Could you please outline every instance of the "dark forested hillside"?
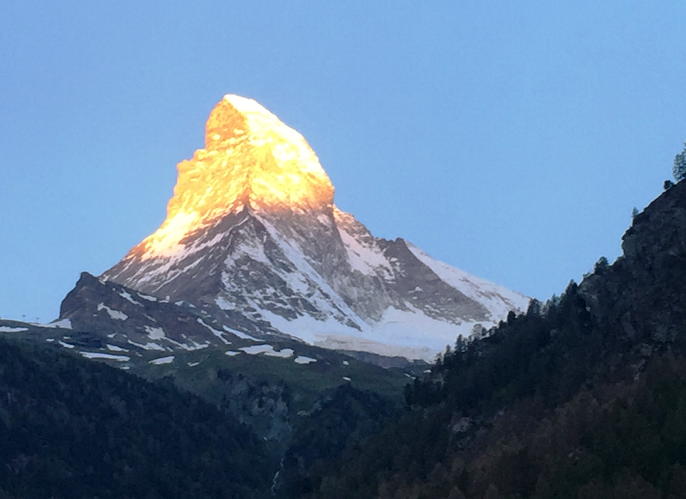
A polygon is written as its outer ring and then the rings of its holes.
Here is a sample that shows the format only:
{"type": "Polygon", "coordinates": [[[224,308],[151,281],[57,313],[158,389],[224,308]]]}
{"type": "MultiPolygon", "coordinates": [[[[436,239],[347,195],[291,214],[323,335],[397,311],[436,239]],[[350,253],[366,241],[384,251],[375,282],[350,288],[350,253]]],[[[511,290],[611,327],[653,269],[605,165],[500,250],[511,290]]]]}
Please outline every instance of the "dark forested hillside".
{"type": "Polygon", "coordinates": [[[324,462],[340,455],[345,449],[358,448],[369,436],[377,433],[392,421],[397,421],[399,409],[387,399],[374,392],[356,389],[349,382],[338,387],[330,397],[307,418],[301,419],[295,429],[292,443],[284,457],[278,478],[275,482],[275,495],[279,498],[296,498],[312,492],[312,483],[309,479],[308,468],[322,466],[324,462]]]}
{"type": "Polygon", "coordinates": [[[43,347],[0,339],[0,497],[11,498],[252,498],[267,497],[277,463],[271,462],[263,443],[246,427],[197,397],[180,392],[169,383],[151,383],[103,364],[89,361],[43,347]]]}
{"type": "Polygon", "coordinates": [[[510,314],[507,320],[476,341],[458,340],[424,379],[419,379],[406,389],[407,411],[398,423],[390,426],[362,446],[347,449],[343,460],[310,469],[310,497],[333,498],[560,498],[677,498],[686,496],[686,305],[686,183],[682,182],[670,188],[635,218],[623,241],[624,254],[611,266],[603,258],[579,286],[572,282],[559,299],[555,297],[544,305],[534,302],[525,315],[510,314]]]}

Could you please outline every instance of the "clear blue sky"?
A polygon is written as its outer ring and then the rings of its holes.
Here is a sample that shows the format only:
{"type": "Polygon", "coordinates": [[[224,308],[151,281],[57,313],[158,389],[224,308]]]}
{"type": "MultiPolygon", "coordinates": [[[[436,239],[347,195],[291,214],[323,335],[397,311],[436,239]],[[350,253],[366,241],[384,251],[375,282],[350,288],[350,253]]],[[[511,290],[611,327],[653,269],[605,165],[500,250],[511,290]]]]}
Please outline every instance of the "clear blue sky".
{"type": "Polygon", "coordinates": [[[0,11],[0,317],[50,321],[82,271],[101,274],[162,223],[176,177],[176,165],[203,145],[204,121],[215,103],[227,92],[254,98],[307,138],[334,183],[338,207],[353,214],[378,237],[404,237],[440,260],[543,300],[563,290],[571,278],[579,281],[601,255],[615,259],[634,206],[641,209],[659,194],[686,136],[686,6],[672,1],[403,1],[144,1],[1,0],[0,11]]]}

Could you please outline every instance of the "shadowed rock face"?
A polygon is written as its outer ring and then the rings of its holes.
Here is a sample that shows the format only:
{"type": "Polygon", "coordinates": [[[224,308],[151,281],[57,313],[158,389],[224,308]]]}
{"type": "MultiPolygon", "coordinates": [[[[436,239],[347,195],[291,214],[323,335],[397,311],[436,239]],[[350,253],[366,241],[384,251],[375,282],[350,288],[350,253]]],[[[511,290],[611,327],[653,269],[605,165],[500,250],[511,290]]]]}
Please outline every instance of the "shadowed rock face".
{"type": "Polygon", "coordinates": [[[100,277],[163,299],[184,300],[212,315],[220,324],[254,335],[256,323],[264,334],[287,334],[314,344],[328,344],[331,337],[346,350],[376,349],[374,353],[431,359],[460,334],[469,335],[477,323],[488,328],[504,318],[509,310],[525,310],[528,298],[437,262],[402,239],[391,241],[377,239],[351,215],[342,212],[333,205],[333,186],[304,138],[254,101],[235,96],[227,96],[213,109],[206,127],[206,148],[196,152],[192,159],[179,164],[179,176],[164,224],[100,277]]]}
{"type": "Polygon", "coordinates": [[[680,182],[666,191],[634,218],[632,225],[623,236],[623,255],[612,265],[606,269],[597,269],[595,273],[584,280],[579,289],[593,312],[609,333],[632,342],[648,341],[661,343],[673,341],[679,332],[683,333],[686,322],[686,302],[682,299],[686,294],[686,182],[680,182]]]}
{"type": "MultiPolygon", "coordinates": [[[[60,318],[69,320],[71,328],[76,331],[92,331],[105,342],[124,346],[131,345],[150,350],[192,350],[212,345],[221,345],[235,339],[235,335],[223,329],[221,324],[207,312],[186,301],[179,300],[175,302],[164,300],[129,289],[117,283],[100,279],[84,272],[73,290],[66,296],[61,305],[60,318]]],[[[251,331],[257,334],[271,333],[278,334],[277,330],[272,330],[267,323],[255,323],[244,321],[243,317],[236,317],[235,322],[240,324],[242,331],[251,331]]]]}

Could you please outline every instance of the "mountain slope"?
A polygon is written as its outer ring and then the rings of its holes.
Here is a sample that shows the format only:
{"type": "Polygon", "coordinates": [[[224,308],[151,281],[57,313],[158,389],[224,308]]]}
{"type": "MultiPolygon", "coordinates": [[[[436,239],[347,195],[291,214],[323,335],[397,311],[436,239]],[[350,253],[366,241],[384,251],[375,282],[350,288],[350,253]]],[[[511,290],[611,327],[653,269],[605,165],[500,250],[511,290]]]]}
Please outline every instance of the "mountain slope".
{"type": "Polygon", "coordinates": [[[285,335],[330,348],[356,350],[430,360],[459,334],[467,336],[474,330],[494,326],[511,310],[521,311],[529,301],[527,297],[469,275],[436,261],[402,239],[391,241],[375,238],[362,224],[333,205],[334,188],[304,138],[254,101],[229,94],[212,110],[206,126],[205,149],[196,151],[192,159],[178,164],[179,176],[163,226],[130,251],[124,259],[103,274],[103,278],[163,299],[187,301],[213,315],[222,325],[258,337],[285,335]]]}
{"type": "Polygon", "coordinates": [[[412,365],[405,359],[384,359],[398,367],[386,369],[331,350],[305,344],[301,341],[279,336],[261,339],[224,327],[208,313],[187,302],[167,302],[83,272],[76,286],[63,301],[61,309],[62,320],[46,325],[0,320],[0,335],[53,346],[86,358],[100,361],[150,380],[167,380],[217,406],[223,406],[240,421],[249,425],[275,449],[289,445],[291,428],[341,385],[351,384],[355,389],[375,391],[393,406],[401,404],[403,389],[408,379],[427,369],[423,361],[412,365]]]}
{"type": "Polygon", "coordinates": [[[349,448],[343,460],[308,469],[304,497],[331,498],[335,497],[502,498],[682,498],[686,479],[686,425],[683,418],[686,395],[686,341],[683,304],[686,294],[686,181],[668,189],[635,218],[623,238],[623,255],[611,266],[603,258],[579,286],[572,282],[561,296],[542,306],[534,301],[525,315],[512,316],[487,336],[471,342],[458,341],[454,351],[447,352],[424,379],[415,381],[406,393],[409,409],[400,421],[355,450],[349,448]]]}
{"type": "Polygon", "coordinates": [[[167,384],[153,384],[119,370],[41,346],[0,339],[0,449],[0,497],[102,498],[143,497],[147,498],[218,497],[255,498],[268,497],[271,477],[278,462],[269,457],[264,442],[228,414],[189,394],[183,394],[167,384]]]}

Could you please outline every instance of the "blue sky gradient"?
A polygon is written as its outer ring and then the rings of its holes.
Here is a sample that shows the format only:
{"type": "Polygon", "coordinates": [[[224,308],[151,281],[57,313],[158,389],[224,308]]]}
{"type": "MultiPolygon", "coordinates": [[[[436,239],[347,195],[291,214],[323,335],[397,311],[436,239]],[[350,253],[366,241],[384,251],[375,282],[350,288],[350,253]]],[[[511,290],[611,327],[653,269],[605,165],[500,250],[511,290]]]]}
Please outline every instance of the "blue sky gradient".
{"type": "Polygon", "coordinates": [[[373,1],[358,2],[128,1],[119,2],[2,0],[0,10],[0,317],[46,321],[57,317],[60,302],[84,270],[99,275],[161,224],[176,178],[176,164],[203,146],[204,122],[215,103],[227,92],[254,98],[306,137],[335,185],[337,206],[352,213],[378,237],[405,237],[437,259],[544,301],[590,270],[601,254],[614,261],[634,207],[641,209],[659,194],[686,136],[686,7],[673,2],[606,1],[373,1]]]}

